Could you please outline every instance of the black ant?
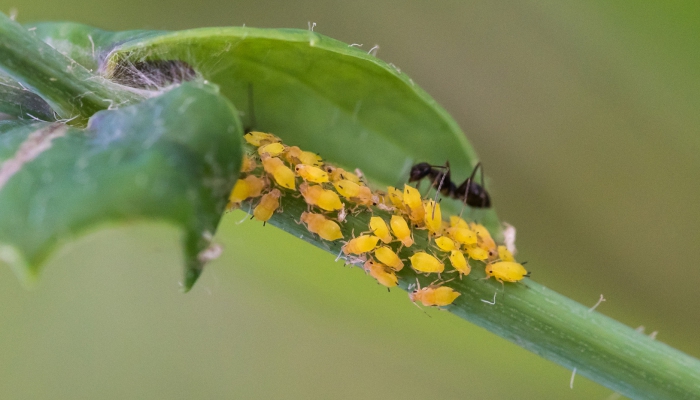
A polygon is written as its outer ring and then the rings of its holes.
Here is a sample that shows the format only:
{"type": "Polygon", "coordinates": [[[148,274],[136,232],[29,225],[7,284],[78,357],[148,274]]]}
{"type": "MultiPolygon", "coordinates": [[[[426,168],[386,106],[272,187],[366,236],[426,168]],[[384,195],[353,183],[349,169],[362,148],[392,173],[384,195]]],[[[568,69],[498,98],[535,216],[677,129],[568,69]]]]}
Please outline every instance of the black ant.
{"type": "Polygon", "coordinates": [[[451,180],[449,162],[444,166],[436,166],[423,162],[414,165],[411,169],[409,178],[409,182],[419,181],[424,178],[429,177],[433,186],[437,185],[439,192],[446,196],[461,200],[473,208],[491,208],[490,197],[484,186],[483,168],[480,163],[477,164],[470,175],[462,184],[458,186],[451,180]],[[481,169],[481,185],[473,181],[478,169],[481,169]]]}

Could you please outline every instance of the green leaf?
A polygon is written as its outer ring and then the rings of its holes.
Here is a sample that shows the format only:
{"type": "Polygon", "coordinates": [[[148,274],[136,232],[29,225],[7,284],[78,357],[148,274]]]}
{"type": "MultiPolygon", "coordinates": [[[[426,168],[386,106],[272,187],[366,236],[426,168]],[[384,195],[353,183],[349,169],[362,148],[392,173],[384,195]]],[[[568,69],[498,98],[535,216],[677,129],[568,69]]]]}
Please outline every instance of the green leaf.
{"type": "Polygon", "coordinates": [[[158,97],[122,109],[99,112],[91,118],[87,129],[79,129],[58,123],[11,121],[0,122],[0,260],[10,264],[19,276],[29,282],[34,279],[40,266],[54,248],[71,238],[99,225],[144,219],[164,220],[182,228],[187,272],[184,285],[188,290],[199,275],[204,261],[199,255],[209,244],[208,236],[214,233],[227,202],[227,196],[236,179],[241,161],[241,126],[235,109],[211,87],[185,84],[158,97]]]}
{"type": "Polygon", "coordinates": [[[0,113],[16,117],[22,119],[36,119],[48,121],[54,119],[53,111],[49,105],[39,96],[26,89],[22,88],[20,84],[6,76],[0,75],[0,113]]]}
{"type": "Polygon", "coordinates": [[[83,124],[95,112],[112,107],[131,104],[142,100],[144,95],[133,89],[119,86],[99,75],[93,73],[80,64],[57,51],[47,44],[36,38],[20,25],[10,19],[5,14],[0,13],[0,65],[5,74],[44,99],[58,116],[75,124],[83,124]]]}
{"type": "MultiPolygon", "coordinates": [[[[171,32],[152,32],[142,31],[110,33],[78,24],[44,23],[35,26],[37,35],[75,58],[92,67],[104,58],[100,67],[108,76],[132,67],[135,75],[151,60],[182,60],[206,79],[218,85],[223,93],[243,112],[244,127],[275,133],[287,142],[318,153],[337,164],[359,168],[376,183],[401,186],[406,180],[413,163],[424,161],[441,165],[449,160],[455,180],[465,180],[478,159],[455,121],[424,91],[395,67],[355,47],[310,31],[286,29],[226,28],[208,28],[171,32]],[[91,59],[92,44],[86,39],[90,35],[97,49],[91,59]]],[[[495,211],[491,209],[474,213],[495,233],[501,229],[495,211]]],[[[443,202],[444,209],[460,212],[461,202],[447,200],[443,202]]]]}

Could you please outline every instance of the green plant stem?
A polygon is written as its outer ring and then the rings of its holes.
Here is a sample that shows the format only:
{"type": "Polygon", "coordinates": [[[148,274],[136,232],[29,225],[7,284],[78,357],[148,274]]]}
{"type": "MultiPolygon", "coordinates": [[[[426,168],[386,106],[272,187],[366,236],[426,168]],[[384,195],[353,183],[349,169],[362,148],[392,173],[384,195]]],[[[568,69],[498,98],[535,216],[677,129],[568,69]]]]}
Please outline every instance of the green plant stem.
{"type": "MultiPolygon", "coordinates": [[[[632,398],[647,399],[681,399],[700,398],[700,361],[565,297],[529,279],[516,283],[507,283],[503,286],[493,280],[484,280],[485,275],[482,263],[471,262],[473,269],[469,276],[455,279],[445,284],[462,293],[453,304],[445,309],[547,359],[555,362],[607,387],[632,398]]],[[[282,198],[283,212],[275,214],[269,223],[336,255],[341,252],[342,241],[327,242],[308,232],[305,226],[296,222],[307,206],[302,198],[295,198],[288,194],[282,198]]],[[[367,230],[370,213],[363,212],[355,216],[350,215],[342,227],[345,239],[350,240],[353,229],[356,235],[367,230]]],[[[408,262],[399,274],[399,286],[405,290],[418,279],[422,288],[438,278],[433,274],[428,277],[416,274],[408,262]]],[[[416,244],[410,249],[426,248],[428,241],[425,231],[415,231],[416,244]]],[[[388,214],[376,209],[372,213],[388,218],[388,214]]],[[[442,277],[447,280],[456,275],[445,272],[442,277]]],[[[240,208],[248,211],[251,204],[247,203],[240,208]]],[[[405,259],[408,254],[405,248],[400,255],[405,259]]],[[[497,379],[509,379],[504,376],[497,379]]]]}
{"type": "Polygon", "coordinates": [[[54,119],[51,107],[40,97],[30,91],[23,89],[14,81],[0,74],[0,113],[2,113],[17,117],[21,119],[38,119],[48,121],[54,119]]]}
{"type": "Polygon", "coordinates": [[[85,68],[57,51],[47,44],[36,38],[22,26],[8,18],[5,14],[0,13],[0,69],[18,82],[44,99],[61,119],[74,119],[75,123],[82,123],[97,111],[142,100],[143,96],[131,90],[113,83],[89,71],[85,68]]]}

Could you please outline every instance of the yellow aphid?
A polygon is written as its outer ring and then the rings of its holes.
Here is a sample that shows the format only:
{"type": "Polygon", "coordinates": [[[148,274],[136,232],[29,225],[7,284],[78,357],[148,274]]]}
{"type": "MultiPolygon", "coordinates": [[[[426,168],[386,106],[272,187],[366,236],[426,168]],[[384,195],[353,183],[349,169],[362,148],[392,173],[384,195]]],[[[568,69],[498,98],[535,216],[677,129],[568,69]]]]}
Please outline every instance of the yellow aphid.
{"type": "Polygon", "coordinates": [[[300,185],[299,190],[308,205],[314,205],[324,210],[329,211],[339,210],[343,208],[343,205],[336,193],[330,190],[323,189],[320,185],[310,185],[305,182],[300,185]]]}
{"type": "Polygon", "coordinates": [[[405,210],[405,205],[403,201],[403,193],[399,190],[394,187],[389,186],[387,189],[388,195],[388,197],[393,206],[401,210],[405,210]]]}
{"type": "Polygon", "coordinates": [[[389,243],[393,240],[391,235],[389,231],[389,228],[385,222],[381,217],[371,217],[369,227],[373,234],[379,237],[383,243],[389,243]]]}
{"type": "Polygon", "coordinates": [[[450,262],[454,269],[460,273],[460,277],[463,275],[467,275],[471,272],[471,268],[468,263],[462,252],[458,250],[452,250],[449,257],[450,262]]]}
{"type": "Polygon", "coordinates": [[[395,237],[401,241],[404,246],[408,247],[412,246],[414,242],[411,231],[406,221],[403,217],[397,215],[393,215],[390,221],[391,230],[395,237]]]}
{"type": "Polygon", "coordinates": [[[252,198],[260,196],[262,191],[267,185],[266,180],[253,175],[249,175],[244,179],[238,179],[230,195],[229,200],[232,203],[239,203],[249,198],[252,198]]]}
{"type": "Polygon", "coordinates": [[[423,208],[424,206],[424,222],[430,233],[435,234],[440,233],[442,226],[442,216],[440,207],[440,203],[435,203],[435,201],[431,199],[424,203],[423,208]]]}
{"type": "Polygon", "coordinates": [[[335,222],[326,218],[326,217],[320,214],[311,213],[307,212],[303,212],[301,216],[301,221],[306,224],[307,228],[310,232],[318,234],[323,239],[330,241],[333,241],[344,238],[339,225],[335,222]]]}
{"type": "Polygon", "coordinates": [[[409,294],[409,297],[412,302],[420,301],[425,306],[445,306],[451,304],[461,294],[448,287],[444,286],[436,287],[430,286],[425,288],[417,290],[409,294]]]}
{"type": "Polygon", "coordinates": [[[328,182],[329,180],[328,174],[320,168],[314,166],[302,164],[296,164],[295,169],[296,173],[305,180],[316,183],[321,183],[328,182]]]}
{"type": "Polygon", "coordinates": [[[343,180],[348,180],[356,184],[360,184],[361,182],[360,178],[356,175],[341,168],[329,166],[327,166],[326,169],[329,174],[332,181],[337,182],[343,180]]]}
{"type": "Polygon", "coordinates": [[[386,246],[382,246],[377,248],[374,252],[374,254],[378,261],[397,271],[399,271],[404,267],[404,263],[394,251],[390,247],[386,246]]]}
{"type": "Polygon", "coordinates": [[[257,164],[253,158],[247,155],[244,155],[240,171],[242,173],[247,173],[253,171],[257,166],[257,164]]]}
{"type": "Polygon", "coordinates": [[[510,262],[514,262],[515,260],[513,254],[505,247],[507,246],[498,246],[498,254],[500,261],[510,262]]]}
{"type": "Polygon", "coordinates": [[[486,265],[485,269],[486,273],[486,278],[495,277],[498,282],[517,282],[530,275],[521,264],[516,262],[510,262],[502,261],[486,265]]]}
{"type": "Polygon", "coordinates": [[[422,198],[418,190],[409,185],[405,185],[404,188],[403,198],[403,202],[406,208],[410,211],[409,218],[414,222],[423,222],[425,212],[423,206],[422,198]]]}
{"type": "Polygon", "coordinates": [[[360,185],[357,184],[349,180],[340,180],[338,181],[334,181],[333,185],[334,185],[339,194],[348,199],[356,197],[360,194],[360,185]]]}
{"type": "Polygon", "coordinates": [[[319,155],[312,152],[306,151],[302,151],[301,155],[298,157],[302,164],[315,166],[319,167],[323,165],[323,163],[322,159],[319,155]]]}
{"type": "Polygon", "coordinates": [[[354,238],[349,241],[343,246],[342,250],[344,254],[362,254],[371,251],[375,249],[379,240],[379,237],[371,235],[361,235],[355,238],[354,238]]]}
{"type": "Polygon", "coordinates": [[[478,246],[468,246],[466,249],[467,253],[471,259],[481,261],[485,260],[489,258],[489,252],[483,248],[478,246]]]}
{"type": "Polygon", "coordinates": [[[451,227],[455,227],[469,229],[469,226],[466,221],[461,218],[458,216],[450,216],[450,225],[451,227]]]}
{"type": "Polygon", "coordinates": [[[403,199],[403,203],[407,206],[412,209],[422,208],[422,198],[419,191],[415,188],[409,185],[405,185],[404,188],[403,199]]]}
{"type": "Polygon", "coordinates": [[[261,155],[264,154],[268,154],[271,156],[275,157],[283,153],[284,149],[284,145],[280,143],[276,142],[260,146],[258,149],[258,153],[261,155]]]}
{"type": "Polygon", "coordinates": [[[485,249],[494,255],[497,254],[497,246],[495,242],[492,238],[489,232],[483,225],[475,223],[471,223],[471,228],[478,236],[480,241],[485,249]]]}
{"type": "Polygon", "coordinates": [[[373,196],[370,187],[359,185],[359,191],[358,195],[352,198],[352,201],[362,205],[368,206],[368,207],[373,205],[373,196]]]}
{"type": "Polygon", "coordinates": [[[296,188],[294,172],[288,167],[284,163],[281,159],[264,154],[262,157],[262,161],[264,169],[268,174],[272,175],[277,184],[285,188],[293,190],[296,188]]]}
{"type": "Polygon", "coordinates": [[[455,227],[451,227],[446,230],[447,234],[458,243],[466,245],[475,245],[477,242],[477,234],[473,231],[469,229],[465,228],[455,227]]]}
{"type": "Polygon", "coordinates": [[[387,287],[393,287],[398,285],[398,279],[394,271],[388,268],[383,264],[368,260],[364,265],[364,269],[374,278],[381,284],[387,287]]]}
{"type": "Polygon", "coordinates": [[[395,208],[389,199],[387,194],[379,191],[377,191],[374,196],[375,198],[375,205],[380,209],[384,211],[392,212],[396,209],[395,208]]]}
{"type": "Polygon", "coordinates": [[[441,236],[435,239],[435,241],[436,245],[443,251],[448,252],[456,249],[457,247],[454,241],[448,237],[444,236],[441,236]]]}
{"type": "Polygon", "coordinates": [[[314,153],[306,151],[302,151],[298,146],[293,146],[286,149],[285,154],[285,159],[289,162],[293,164],[299,164],[299,163],[318,167],[322,165],[322,161],[321,157],[314,153]]]}
{"type": "Polygon", "coordinates": [[[274,189],[262,197],[259,204],[255,208],[253,212],[254,217],[259,220],[264,222],[270,219],[279,206],[279,200],[281,193],[278,189],[274,189]]]}
{"type": "Polygon", "coordinates": [[[423,273],[442,273],[444,270],[444,264],[439,260],[435,257],[425,252],[417,252],[412,256],[410,258],[413,269],[417,271],[423,273]]]}
{"type": "Polygon", "coordinates": [[[254,146],[260,146],[267,143],[280,142],[279,138],[273,134],[255,131],[253,131],[243,135],[246,142],[254,146]]]}

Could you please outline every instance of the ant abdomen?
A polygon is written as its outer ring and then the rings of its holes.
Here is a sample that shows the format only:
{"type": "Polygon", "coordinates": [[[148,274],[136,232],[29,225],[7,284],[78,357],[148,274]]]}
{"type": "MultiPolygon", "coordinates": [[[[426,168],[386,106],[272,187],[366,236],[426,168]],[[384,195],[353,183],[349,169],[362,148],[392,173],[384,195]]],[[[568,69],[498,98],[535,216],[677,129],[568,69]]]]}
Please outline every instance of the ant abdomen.
{"type": "Polygon", "coordinates": [[[449,162],[444,166],[437,166],[422,162],[414,165],[411,169],[409,177],[409,182],[419,181],[429,176],[432,185],[437,186],[439,191],[444,195],[456,199],[461,200],[471,207],[476,208],[490,208],[491,204],[489,194],[483,186],[483,169],[480,162],[476,165],[468,179],[458,186],[451,180],[449,162]],[[476,172],[481,166],[481,185],[475,182],[474,179],[476,172]]]}

